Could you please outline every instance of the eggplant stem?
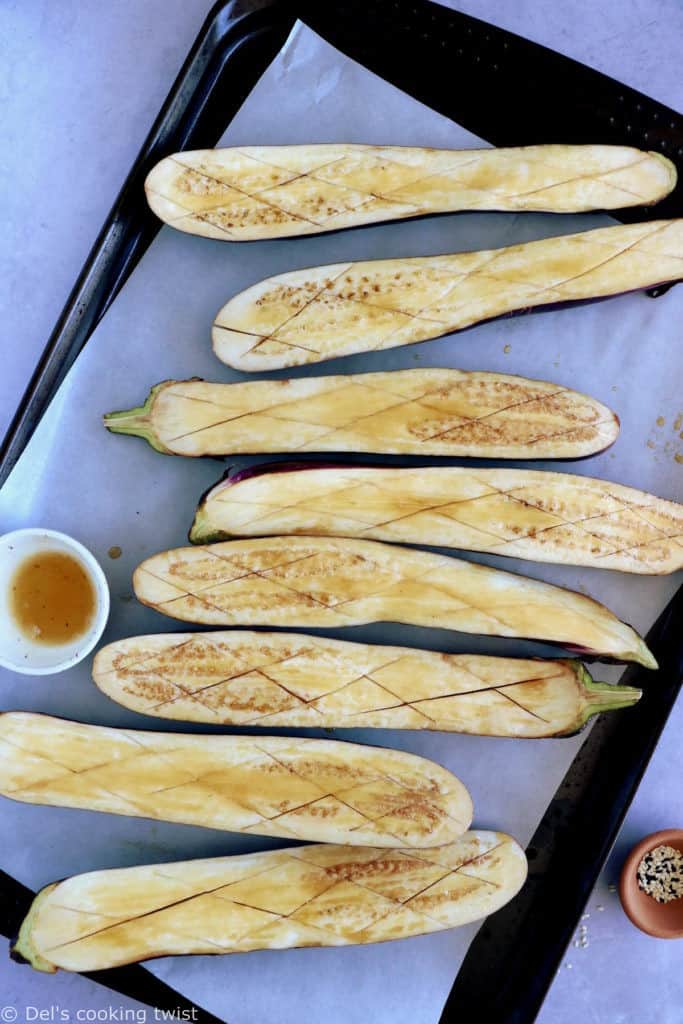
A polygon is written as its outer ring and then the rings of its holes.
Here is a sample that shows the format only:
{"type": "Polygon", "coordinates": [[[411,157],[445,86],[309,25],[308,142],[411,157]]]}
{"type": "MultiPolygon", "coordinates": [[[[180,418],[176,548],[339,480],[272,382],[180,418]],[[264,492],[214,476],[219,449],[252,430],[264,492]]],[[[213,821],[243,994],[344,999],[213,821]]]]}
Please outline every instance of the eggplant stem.
{"type": "Polygon", "coordinates": [[[228,535],[212,526],[203,503],[200,503],[196,511],[194,519],[188,535],[189,543],[196,544],[208,544],[213,542],[226,540],[228,535]]]}
{"type": "Polygon", "coordinates": [[[42,904],[58,883],[52,883],[39,891],[34,899],[24,920],[21,925],[18,936],[10,943],[10,957],[16,962],[29,964],[36,970],[48,973],[54,973],[56,969],[55,965],[40,955],[34,947],[32,933],[35,918],[42,904]]]}
{"type": "Polygon", "coordinates": [[[579,666],[578,675],[578,680],[584,690],[586,705],[583,715],[584,724],[591,717],[606,711],[615,710],[632,706],[640,700],[642,693],[640,689],[630,686],[611,684],[594,680],[583,666],[579,666]]]}
{"type": "Polygon", "coordinates": [[[152,422],[152,412],[155,399],[160,389],[165,388],[170,382],[162,382],[152,388],[143,405],[127,410],[109,412],[103,416],[103,424],[109,432],[138,436],[145,440],[157,451],[164,454],[172,454],[162,443],[156,434],[152,422]]]}

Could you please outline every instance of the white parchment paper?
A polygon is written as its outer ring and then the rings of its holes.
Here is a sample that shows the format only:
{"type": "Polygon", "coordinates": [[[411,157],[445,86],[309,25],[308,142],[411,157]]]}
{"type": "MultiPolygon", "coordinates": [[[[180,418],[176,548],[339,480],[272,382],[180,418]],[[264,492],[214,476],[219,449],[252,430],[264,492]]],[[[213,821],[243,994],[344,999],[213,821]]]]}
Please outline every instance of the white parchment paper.
{"type": "MultiPolygon", "coordinates": [[[[137,562],[155,551],[184,543],[198,497],[226,468],[219,462],[162,457],[141,441],[108,435],[99,424],[103,412],[139,404],[158,380],[194,376],[227,381],[241,378],[213,358],[208,335],[214,314],[230,295],[268,275],[320,263],[487,248],[609,224],[601,215],[465,214],[362,229],[323,237],[242,244],[205,240],[163,228],[79,359],[0,496],[0,529],[39,524],[65,530],[86,544],[104,564],[112,591],[112,613],[105,641],[137,633],[185,628],[134,601],[129,577],[137,562]],[[106,552],[121,546],[122,556],[113,562],[106,552]]],[[[623,428],[615,447],[592,460],[554,468],[609,478],[680,500],[683,458],[680,347],[683,286],[654,301],[639,293],[577,308],[488,323],[465,333],[412,347],[353,357],[303,369],[301,375],[434,365],[519,373],[582,389],[617,409],[623,428]]],[[[477,927],[368,947],[158,960],[149,968],[198,1003],[233,1024],[288,1024],[325,1019],[328,1024],[361,1024],[369,1020],[429,1024],[437,1020],[457,968],[477,927]]],[[[226,145],[340,141],[454,147],[481,146],[480,140],[381,81],[299,25],[226,132],[226,145]]],[[[107,867],[273,848],[277,840],[3,801],[2,868],[35,888],[68,874],[107,867]]],[[[355,730],[338,735],[413,751],[441,762],[465,781],[474,797],[476,825],[506,829],[525,844],[580,743],[580,739],[524,742],[432,734],[355,730]]],[[[32,679],[1,672],[2,709],[23,708],[101,724],[168,730],[171,724],[135,715],[107,700],[92,686],[89,661],[60,677],[32,679]]],[[[629,577],[604,571],[524,563],[492,556],[464,556],[589,592],[644,632],[679,584],[679,578],[629,577]]],[[[498,653],[544,652],[541,647],[379,624],[345,631],[348,638],[498,653]]],[[[617,680],[619,669],[600,667],[598,677],[617,680]]],[[[259,460],[226,460],[238,466],[259,460]]]]}

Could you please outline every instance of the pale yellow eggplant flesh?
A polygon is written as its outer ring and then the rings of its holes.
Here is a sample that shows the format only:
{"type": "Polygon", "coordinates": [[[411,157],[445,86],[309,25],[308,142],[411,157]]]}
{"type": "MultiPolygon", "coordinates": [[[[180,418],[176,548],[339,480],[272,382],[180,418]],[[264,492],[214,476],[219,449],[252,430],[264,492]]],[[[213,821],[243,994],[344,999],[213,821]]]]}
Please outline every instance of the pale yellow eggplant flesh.
{"type": "Polygon", "coordinates": [[[473,550],[544,562],[580,565],[643,574],[666,574],[683,568],[683,505],[613,482],[569,474],[518,469],[477,469],[444,467],[397,468],[275,463],[269,466],[256,466],[228,477],[206,492],[199,504],[189,536],[192,543],[208,543],[238,537],[291,534],[343,536],[473,550]]]}
{"type": "Polygon", "coordinates": [[[268,949],[365,944],[409,937],[459,926],[489,915],[509,901],[524,884],[528,868],[524,852],[515,840],[502,832],[472,830],[447,847],[416,852],[384,848],[313,845],[235,856],[98,871],[72,877],[43,888],[34,900],[11,948],[12,957],[41,971],[95,971],[167,955],[222,954],[268,949]]]}
{"type": "Polygon", "coordinates": [[[155,386],[142,406],[105,415],[104,424],[111,432],[139,436],[163,454],[193,456],[283,452],[302,453],[332,451],[527,459],[585,457],[610,446],[618,436],[619,420],[611,410],[590,397],[556,384],[510,375],[431,368],[362,374],[218,384],[199,380],[165,381],[155,386]]]}
{"type": "Polygon", "coordinates": [[[213,331],[214,351],[224,363],[244,371],[263,371],[312,363],[365,351],[377,351],[432,339],[503,315],[543,307],[602,298],[683,278],[683,219],[614,226],[496,249],[446,255],[343,263],[293,271],[263,280],[233,297],[217,314],[213,331]]]}
{"type": "Polygon", "coordinates": [[[104,694],[135,712],[166,719],[245,727],[423,729],[520,738],[542,738],[571,735],[581,730],[593,714],[634,705],[641,695],[639,689],[595,682],[579,661],[506,658],[471,654],[444,654],[423,650],[353,643],[299,634],[239,631],[173,634],[132,637],[104,646],[95,656],[92,679],[104,694]]]}
{"type": "Polygon", "coordinates": [[[160,219],[180,230],[211,238],[236,241],[304,235],[428,214],[465,210],[576,212],[653,204],[673,190],[677,179],[675,165],[660,154],[623,146],[593,145],[541,145],[518,148],[454,150],[346,144],[225,148],[176,153],[160,161],[150,172],[144,185],[149,206],[160,219]]]}
{"type": "Polygon", "coordinates": [[[353,539],[290,536],[231,541],[212,545],[181,548],[156,554],[140,564],[132,577],[137,599],[165,614],[181,620],[215,625],[337,628],[382,620],[488,635],[529,638],[554,643],[588,656],[635,662],[654,669],[657,663],[640,636],[601,604],[584,595],[523,576],[434,553],[379,542],[353,539]]]}
{"type": "Polygon", "coordinates": [[[26,712],[0,713],[0,794],[24,802],[78,808],[183,823],[230,831],[305,840],[419,848],[449,844],[469,827],[473,805],[465,786],[446,769],[426,759],[404,752],[337,741],[265,736],[210,736],[138,731],[93,726],[26,712]]]}

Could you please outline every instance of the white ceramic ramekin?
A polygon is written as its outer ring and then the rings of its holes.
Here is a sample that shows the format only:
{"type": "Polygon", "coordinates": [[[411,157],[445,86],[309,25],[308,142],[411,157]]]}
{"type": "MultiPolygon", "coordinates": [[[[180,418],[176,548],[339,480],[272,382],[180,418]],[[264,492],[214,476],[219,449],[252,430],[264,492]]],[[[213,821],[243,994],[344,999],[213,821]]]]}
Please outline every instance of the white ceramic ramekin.
{"type": "Polygon", "coordinates": [[[13,531],[0,537],[0,666],[21,674],[44,675],[60,672],[77,664],[91,652],[102,635],[109,615],[110,601],[108,585],[103,571],[96,559],[82,544],[65,534],[50,529],[30,528],[13,531]],[[89,629],[76,639],[60,645],[43,645],[35,643],[21,633],[10,613],[9,595],[11,578],[16,568],[27,557],[46,550],[67,552],[77,559],[93,583],[96,597],[96,608],[89,629]]]}

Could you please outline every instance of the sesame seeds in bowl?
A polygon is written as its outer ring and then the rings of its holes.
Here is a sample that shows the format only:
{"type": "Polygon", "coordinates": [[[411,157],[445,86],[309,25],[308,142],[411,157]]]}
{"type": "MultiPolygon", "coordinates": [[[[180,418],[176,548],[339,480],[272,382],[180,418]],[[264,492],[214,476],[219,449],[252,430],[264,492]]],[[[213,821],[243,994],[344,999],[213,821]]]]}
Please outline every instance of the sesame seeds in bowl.
{"type": "Polygon", "coordinates": [[[619,886],[619,893],[623,909],[633,924],[649,935],[660,938],[683,938],[683,829],[667,829],[647,836],[631,850],[623,866],[619,886]]]}

